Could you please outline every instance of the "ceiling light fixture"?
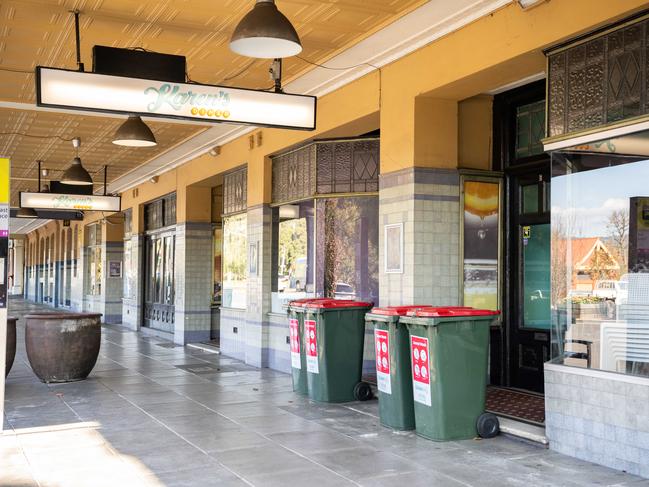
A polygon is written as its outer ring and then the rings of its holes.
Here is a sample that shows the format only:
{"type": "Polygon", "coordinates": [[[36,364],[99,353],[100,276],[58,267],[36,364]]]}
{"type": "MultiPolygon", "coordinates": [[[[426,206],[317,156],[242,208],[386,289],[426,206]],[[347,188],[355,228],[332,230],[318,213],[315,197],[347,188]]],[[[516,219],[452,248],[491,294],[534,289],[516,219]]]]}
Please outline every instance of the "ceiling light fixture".
{"type": "Polygon", "coordinates": [[[230,41],[230,48],[233,52],[248,57],[268,59],[284,58],[299,54],[303,50],[298,34],[288,18],[279,11],[274,0],[257,0],[252,10],[246,14],[237,26],[230,41]]]}
{"type": "Polygon", "coordinates": [[[134,115],[130,115],[126,121],[120,126],[116,132],[112,142],[117,145],[131,147],[151,147],[157,145],[157,142],[153,133],[149,127],[143,122],[140,116],[134,115]]]}
{"type": "Polygon", "coordinates": [[[523,10],[527,10],[538,5],[547,1],[549,0],[516,0],[516,1],[523,10]]]}
{"type": "Polygon", "coordinates": [[[18,218],[37,218],[38,216],[36,212],[33,208],[24,208],[20,207],[16,212],[15,217],[18,218]]]}
{"type": "Polygon", "coordinates": [[[71,164],[64,173],[61,179],[61,183],[71,185],[92,185],[93,183],[91,176],[83,166],[80,158],[78,155],[80,144],[80,138],[74,138],[72,142],[77,152],[77,156],[73,160],[71,164]]]}

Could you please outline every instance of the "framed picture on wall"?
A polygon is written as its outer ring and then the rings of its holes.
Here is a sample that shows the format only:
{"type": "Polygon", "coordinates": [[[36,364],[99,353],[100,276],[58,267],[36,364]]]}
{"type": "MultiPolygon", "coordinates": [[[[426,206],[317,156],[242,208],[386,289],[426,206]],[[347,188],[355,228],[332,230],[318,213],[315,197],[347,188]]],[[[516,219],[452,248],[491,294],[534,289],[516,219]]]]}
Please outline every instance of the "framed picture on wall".
{"type": "Polygon", "coordinates": [[[385,273],[403,273],[403,223],[384,225],[385,249],[385,273]]]}
{"type": "Polygon", "coordinates": [[[122,276],[122,262],[120,261],[109,261],[109,277],[112,278],[121,278],[122,276]]]}
{"type": "Polygon", "coordinates": [[[250,244],[249,249],[249,276],[256,276],[258,271],[258,259],[259,241],[250,244]]]}

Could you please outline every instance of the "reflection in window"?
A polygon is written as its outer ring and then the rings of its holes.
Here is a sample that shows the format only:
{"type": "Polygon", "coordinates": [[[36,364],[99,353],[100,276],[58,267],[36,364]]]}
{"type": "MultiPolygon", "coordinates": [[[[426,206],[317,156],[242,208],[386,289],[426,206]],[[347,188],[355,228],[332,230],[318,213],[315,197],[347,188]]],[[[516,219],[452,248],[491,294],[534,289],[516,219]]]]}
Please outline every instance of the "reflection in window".
{"type": "Polygon", "coordinates": [[[282,312],[283,306],[292,300],[314,295],[314,223],[313,200],[292,205],[283,205],[278,209],[279,217],[277,232],[278,245],[277,264],[277,289],[272,295],[272,312],[282,312]]]}
{"type": "Polygon", "coordinates": [[[217,305],[221,305],[222,301],[222,256],[223,234],[223,230],[220,225],[213,229],[213,277],[212,300],[212,304],[217,305]]]}
{"type": "Polygon", "coordinates": [[[282,312],[284,304],[291,300],[306,297],[328,297],[338,299],[350,299],[378,302],[378,198],[374,196],[362,197],[346,197],[311,200],[292,205],[284,205],[279,208],[279,217],[274,233],[277,240],[277,288],[273,295],[273,312],[282,312]]]}
{"type": "Polygon", "coordinates": [[[247,262],[247,218],[246,214],[241,214],[224,218],[223,225],[223,306],[235,308],[245,308],[247,301],[247,279],[248,275],[247,262]]]}
{"type": "Polygon", "coordinates": [[[556,360],[565,364],[639,375],[649,376],[649,190],[646,183],[649,179],[649,137],[642,133],[600,143],[586,145],[553,155],[552,204],[552,272],[553,351],[556,360]]]}
{"type": "Polygon", "coordinates": [[[378,197],[329,198],[317,201],[317,278],[316,282],[318,295],[340,299],[352,299],[378,302],[378,197]]]}
{"type": "Polygon", "coordinates": [[[102,267],[102,241],[101,224],[96,223],[86,226],[86,238],[88,255],[87,259],[88,279],[87,295],[101,295],[102,267]]]}

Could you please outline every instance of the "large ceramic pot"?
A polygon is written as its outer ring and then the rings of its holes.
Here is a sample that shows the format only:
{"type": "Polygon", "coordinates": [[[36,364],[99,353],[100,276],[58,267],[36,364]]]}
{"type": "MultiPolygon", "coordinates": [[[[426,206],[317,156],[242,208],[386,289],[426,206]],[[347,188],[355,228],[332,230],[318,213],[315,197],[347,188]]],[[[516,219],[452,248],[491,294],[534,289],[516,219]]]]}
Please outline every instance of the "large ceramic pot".
{"type": "Polygon", "coordinates": [[[96,363],[100,347],[101,335],[101,314],[79,313],[38,313],[25,316],[25,342],[27,355],[31,366],[34,372],[40,380],[46,383],[67,382],[82,380],[89,375],[96,363]]]}
{"type": "Polygon", "coordinates": [[[17,319],[14,317],[7,317],[7,338],[6,347],[5,370],[5,377],[7,377],[12,367],[15,358],[16,348],[16,323],[17,319]]]}

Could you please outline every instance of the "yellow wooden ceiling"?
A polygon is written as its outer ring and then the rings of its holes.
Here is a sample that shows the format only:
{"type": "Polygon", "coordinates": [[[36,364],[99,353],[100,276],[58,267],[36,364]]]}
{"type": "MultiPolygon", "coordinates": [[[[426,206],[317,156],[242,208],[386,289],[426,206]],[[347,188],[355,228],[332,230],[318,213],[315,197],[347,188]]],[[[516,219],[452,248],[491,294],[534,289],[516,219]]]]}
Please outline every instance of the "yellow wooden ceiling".
{"type": "MultiPolygon", "coordinates": [[[[254,0],[1,0],[0,5],[0,101],[30,103],[35,102],[34,68],[39,65],[76,69],[73,17],[70,10],[81,10],[81,36],[82,60],[89,72],[92,68],[91,50],[93,45],[139,48],[187,56],[188,77],[197,82],[269,89],[268,60],[254,60],[236,55],[229,50],[228,41],[239,20],[254,4],[254,0]]],[[[293,23],[301,38],[304,49],[301,56],[313,62],[323,62],[426,2],[426,0],[277,0],[278,7],[293,23]]],[[[114,119],[9,109],[1,109],[0,114],[0,132],[16,132],[41,135],[57,135],[69,139],[79,135],[83,142],[81,154],[89,169],[97,169],[105,163],[109,164],[112,179],[158,155],[180,141],[204,129],[198,126],[159,123],[151,124],[160,145],[150,149],[121,149],[110,143],[110,137],[120,122],[114,119]]],[[[64,169],[73,155],[71,144],[57,139],[29,139],[25,137],[0,135],[0,154],[11,156],[15,176],[23,177],[34,170],[36,158],[43,159],[50,168],[64,169]]],[[[299,58],[289,58],[284,63],[284,80],[288,81],[313,67],[299,58]]]]}

